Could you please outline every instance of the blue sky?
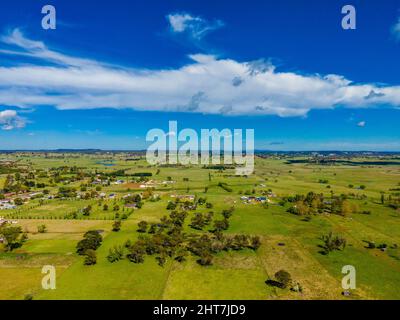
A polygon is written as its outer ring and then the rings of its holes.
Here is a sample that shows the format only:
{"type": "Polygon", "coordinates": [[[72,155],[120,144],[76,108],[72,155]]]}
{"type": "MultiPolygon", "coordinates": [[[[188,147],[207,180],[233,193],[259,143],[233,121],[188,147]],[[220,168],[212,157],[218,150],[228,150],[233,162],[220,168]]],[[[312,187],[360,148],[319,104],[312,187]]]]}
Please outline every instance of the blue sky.
{"type": "Polygon", "coordinates": [[[148,130],[156,127],[168,131],[168,120],[178,120],[178,129],[225,128],[255,129],[256,149],[285,150],[381,150],[400,151],[400,133],[398,126],[400,115],[400,1],[303,1],[293,0],[271,1],[160,1],[36,1],[20,0],[1,3],[0,15],[0,149],[89,148],[120,149],[142,149],[146,147],[145,137],[148,130]],[[57,11],[57,30],[41,29],[41,7],[46,4],[53,4],[57,11]],[[356,8],[357,30],[343,30],[341,26],[341,6],[351,3],[356,8]]]}

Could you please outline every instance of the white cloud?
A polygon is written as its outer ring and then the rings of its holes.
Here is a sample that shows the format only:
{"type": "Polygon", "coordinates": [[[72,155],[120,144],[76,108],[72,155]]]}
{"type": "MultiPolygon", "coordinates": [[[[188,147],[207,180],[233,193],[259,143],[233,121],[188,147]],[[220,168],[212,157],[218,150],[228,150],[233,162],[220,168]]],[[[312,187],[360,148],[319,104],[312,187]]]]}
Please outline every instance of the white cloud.
{"type": "Polygon", "coordinates": [[[209,32],[219,28],[223,26],[223,23],[219,20],[211,22],[204,19],[200,17],[194,16],[187,13],[176,13],[167,15],[167,19],[170,25],[171,31],[177,33],[182,33],[186,32],[194,38],[196,39],[200,39],[206,35],[209,32]]]}
{"type": "Polygon", "coordinates": [[[339,106],[358,108],[383,105],[400,106],[400,86],[378,86],[374,84],[355,84],[341,75],[308,75],[291,72],[278,72],[272,64],[259,60],[255,62],[241,62],[230,59],[219,59],[210,55],[195,54],[190,56],[192,62],[180,68],[153,70],[116,67],[97,61],[73,57],[50,50],[43,43],[26,39],[18,29],[2,39],[17,48],[12,51],[0,51],[0,54],[13,54],[15,65],[0,66],[0,105],[29,108],[41,105],[50,105],[62,109],[119,108],[130,108],[138,110],[195,112],[213,114],[247,115],[251,114],[289,116],[303,116],[313,109],[330,109],[339,106]],[[17,59],[22,55],[29,55],[41,60],[39,64],[29,64],[17,59]]]}
{"type": "Polygon", "coordinates": [[[365,121],[361,121],[357,123],[357,126],[360,127],[365,127],[366,123],[365,121]]]}
{"type": "Polygon", "coordinates": [[[400,17],[399,17],[397,22],[392,28],[392,32],[396,39],[399,40],[400,40],[400,17]]]}
{"type": "Polygon", "coordinates": [[[4,130],[11,130],[17,128],[21,128],[25,127],[26,122],[25,119],[20,117],[15,110],[3,110],[5,111],[0,111],[0,121],[1,129],[4,130]]]}

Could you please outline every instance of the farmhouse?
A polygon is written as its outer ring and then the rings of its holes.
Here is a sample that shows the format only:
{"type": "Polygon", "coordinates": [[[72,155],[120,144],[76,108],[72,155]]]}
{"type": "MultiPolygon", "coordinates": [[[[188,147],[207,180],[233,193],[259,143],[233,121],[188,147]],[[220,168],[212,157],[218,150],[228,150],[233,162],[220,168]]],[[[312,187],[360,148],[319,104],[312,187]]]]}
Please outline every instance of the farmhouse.
{"type": "Polygon", "coordinates": [[[0,227],[7,223],[7,219],[6,221],[3,217],[0,217],[0,227]]]}
{"type": "Polygon", "coordinates": [[[173,184],[176,182],[171,180],[165,180],[167,181],[164,181],[161,183],[166,185],[169,184],[173,184]]]}
{"type": "Polygon", "coordinates": [[[194,201],[195,197],[194,195],[174,195],[174,194],[170,196],[173,198],[175,198],[181,201],[194,201]]]}
{"type": "Polygon", "coordinates": [[[157,186],[157,182],[156,182],[152,180],[151,180],[147,182],[144,182],[146,183],[140,185],[140,188],[150,188],[155,187],[157,186]]]}
{"type": "Polygon", "coordinates": [[[240,198],[243,202],[244,203],[261,203],[270,202],[270,201],[267,197],[263,196],[258,197],[252,196],[243,196],[240,198]]]}
{"type": "Polygon", "coordinates": [[[13,224],[17,224],[18,222],[19,221],[13,220],[9,220],[5,219],[2,217],[0,217],[0,227],[8,223],[13,224]]]}
{"type": "Polygon", "coordinates": [[[2,210],[15,209],[16,207],[16,205],[10,204],[4,204],[0,205],[0,210],[2,210]]]}
{"type": "Polygon", "coordinates": [[[124,205],[126,206],[124,207],[129,208],[137,208],[137,204],[135,203],[129,203],[124,205]]]}
{"type": "Polygon", "coordinates": [[[0,210],[11,209],[15,209],[17,205],[11,204],[11,200],[9,199],[6,200],[4,200],[0,201],[0,210]]]}

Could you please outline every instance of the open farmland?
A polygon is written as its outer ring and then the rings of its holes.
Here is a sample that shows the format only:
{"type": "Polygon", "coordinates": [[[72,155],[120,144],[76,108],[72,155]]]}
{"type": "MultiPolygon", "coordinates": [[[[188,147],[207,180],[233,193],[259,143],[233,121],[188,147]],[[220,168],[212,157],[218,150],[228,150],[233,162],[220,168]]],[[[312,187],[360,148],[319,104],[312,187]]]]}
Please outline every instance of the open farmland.
{"type": "Polygon", "coordinates": [[[200,166],[149,166],[141,155],[122,153],[24,153],[0,154],[2,203],[14,206],[0,211],[4,226],[20,226],[27,239],[10,251],[4,242],[0,244],[0,299],[164,299],[400,299],[400,158],[389,156],[353,155],[319,162],[309,155],[260,155],[256,157],[255,174],[248,176],[236,176],[233,169],[225,168],[213,169],[200,166]],[[181,224],[164,227],[165,234],[181,236],[178,248],[174,253],[155,250],[152,254],[144,253],[138,262],[138,244],[164,233],[149,231],[167,225],[173,212],[182,213],[181,224]],[[77,244],[88,230],[97,230],[103,239],[96,251],[96,264],[84,265],[86,257],[76,252],[77,244]],[[354,266],[357,273],[357,288],[344,294],[342,268],[345,264],[354,266]],[[44,290],[41,285],[43,265],[53,265],[56,269],[56,290],[44,290]],[[280,269],[290,273],[292,285],[283,288],[268,284],[280,269]],[[345,246],[331,249],[321,237],[331,234],[345,240],[345,246]],[[236,236],[255,237],[261,242],[255,247],[235,243],[236,236]],[[118,261],[110,262],[109,253],[119,246],[123,254],[118,261]],[[197,251],[192,248],[210,240],[210,252],[197,251]],[[120,230],[112,231],[116,220],[120,223],[120,230]],[[218,228],[214,222],[226,222],[227,226],[218,228]],[[223,242],[225,247],[216,249],[223,242]],[[185,255],[177,255],[184,249],[185,255]]]}

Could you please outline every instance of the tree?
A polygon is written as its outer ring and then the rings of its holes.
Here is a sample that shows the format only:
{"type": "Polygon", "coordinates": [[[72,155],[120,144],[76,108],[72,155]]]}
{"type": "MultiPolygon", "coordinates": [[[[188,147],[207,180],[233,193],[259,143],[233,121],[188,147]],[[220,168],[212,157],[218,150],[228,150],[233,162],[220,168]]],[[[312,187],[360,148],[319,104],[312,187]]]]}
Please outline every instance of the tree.
{"type": "Polygon", "coordinates": [[[200,213],[195,213],[195,214],[191,220],[191,222],[190,226],[194,229],[198,230],[202,230],[202,229],[206,224],[206,222],[202,214],[200,213]]]}
{"type": "Polygon", "coordinates": [[[182,262],[186,260],[188,254],[186,249],[184,248],[180,248],[176,251],[175,256],[175,260],[179,262],[182,262]]]}
{"type": "Polygon", "coordinates": [[[290,285],[292,281],[290,273],[282,269],[275,273],[274,278],[275,276],[276,281],[280,284],[281,288],[285,289],[286,288],[290,285]]]}
{"type": "Polygon", "coordinates": [[[214,221],[214,230],[217,231],[227,230],[229,227],[229,221],[226,219],[222,219],[224,220],[218,220],[214,221]]]}
{"type": "Polygon", "coordinates": [[[138,230],[136,231],[143,233],[147,232],[148,224],[146,221],[140,221],[138,224],[138,230]]]}
{"type": "Polygon", "coordinates": [[[71,187],[61,186],[58,191],[58,197],[63,198],[72,198],[76,197],[76,189],[71,187]]]}
{"type": "Polygon", "coordinates": [[[47,228],[46,225],[42,224],[42,225],[37,226],[38,233],[43,233],[47,232],[47,228]]]}
{"type": "Polygon", "coordinates": [[[24,204],[23,203],[23,200],[20,198],[15,198],[14,200],[14,204],[19,206],[20,205],[24,204]]]}
{"type": "Polygon", "coordinates": [[[342,203],[342,208],[340,214],[344,216],[345,216],[351,213],[356,213],[359,209],[356,203],[351,203],[351,202],[347,200],[344,200],[342,203]]]}
{"type": "Polygon", "coordinates": [[[117,232],[121,229],[121,221],[119,220],[115,220],[112,226],[112,231],[117,232]]]}
{"type": "Polygon", "coordinates": [[[4,246],[6,251],[11,251],[22,246],[23,244],[27,239],[27,234],[23,232],[21,227],[7,226],[8,225],[0,227],[0,235],[4,240],[4,246]]]}
{"type": "Polygon", "coordinates": [[[322,239],[325,245],[324,248],[326,253],[328,253],[335,250],[344,250],[344,249],[346,245],[346,239],[337,235],[335,237],[331,231],[328,235],[326,235],[322,236],[322,239]]]}
{"type": "Polygon", "coordinates": [[[249,247],[254,250],[257,250],[261,245],[261,241],[259,236],[255,236],[251,237],[251,238],[249,247]]]}
{"type": "Polygon", "coordinates": [[[95,230],[87,231],[84,235],[84,239],[80,240],[77,245],[77,253],[81,255],[85,254],[87,250],[91,249],[92,250],[97,250],[97,248],[101,245],[102,241],[102,237],[99,232],[95,230]]]}
{"type": "Polygon", "coordinates": [[[123,257],[124,247],[120,246],[114,246],[114,248],[110,248],[109,251],[109,253],[107,257],[108,261],[112,263],[120,260],[124,258],[123,257]]]}
{"type": "Polygon", "coordinates": [[[228,209],[224,209],[222,212],[222,214],[225,219],[229,219],[232,215],[234,210],[234,207],[232,207],[228,209]]]}
{"type": "Polygon", "coordinates": [[[103,206],[103,211],[107,211],[108,210],[108,206],[109,205],[105,204],[103,206]]]}
{"type": "Polygon", "coordinates": [[[200,258],[197,261],[200,265],[205,266],[211,265],[213,260],[213,257],[210,252],[205,251],[200,254],[200,258]]]}
{"type": "Polygon", "coordinates": [[[161,252],[160,256],[157,256],[156,259],[158,263],[159,266],[163,267],[165,265],[166,261],[166,254],[163,252],[161,252]]]}
{"type": "Polygon", "coordinates": [[[175,210],[176,208],[176,203],[175,203],[171,201],[169,201],[167,205],[167,208],[165,209],[170,210],[175,210]]]}
{"type": "Polygon", "coordinates": [[[85,253],[84,265],[93,265],[97,263],[97,258],[96,251],[92,249],[87,249],[85,253]]]}
{"type": "Polygon", "coordinates": [[[88,207],[83,208],[82,212],[84,216],[89,216],[92,209],[91,205],[86,206],[88,207]]]}
{"type": "Polygon", "coordinates": [[[141,245],[137,243],[136,243],[130,248],[130,252],[127,256],[130,261],[136,263],[143,263],[144,261],[144,254],[146,253],[145,248],[141,245]]]}

